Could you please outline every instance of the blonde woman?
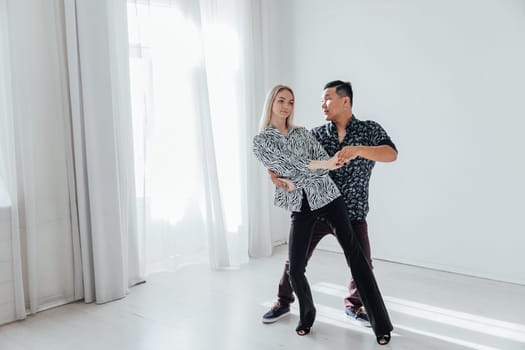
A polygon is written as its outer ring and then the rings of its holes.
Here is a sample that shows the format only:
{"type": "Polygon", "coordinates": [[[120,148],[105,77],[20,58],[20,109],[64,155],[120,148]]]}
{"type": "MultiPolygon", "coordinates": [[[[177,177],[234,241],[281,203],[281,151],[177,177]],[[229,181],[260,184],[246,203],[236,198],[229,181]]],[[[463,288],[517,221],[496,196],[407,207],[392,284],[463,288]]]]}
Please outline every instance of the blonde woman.
{"type": "Polygon", "coordinates": [[[343,250],[362,298],[378,343],[385,346],[390,340],[390,333],[393,328],[374,276],[352,229],[345,204],[337,187],[328,175],[328,171],[340,168],[343,164],[338,153],[329,158],[326,152],[314,137],[303,127],[293,125],[294,99],[293,89],[283,85],[277,85],[268,92],[261,118],[260,130],[253,140],[253,148],[255,155],[266,168],[278,174],[287,184],[287,188],[275,188],[275,205],[291,211],[291,225],[289,241],[290,281],[299,301],[300,320],[296,330],[297,334],[303,336],[309,333],[315,320],[316,312],[310,288],[305,275],[308,251],[315,222],[321,217],[326,217],[336,230],[336,237],[343,250]]]}

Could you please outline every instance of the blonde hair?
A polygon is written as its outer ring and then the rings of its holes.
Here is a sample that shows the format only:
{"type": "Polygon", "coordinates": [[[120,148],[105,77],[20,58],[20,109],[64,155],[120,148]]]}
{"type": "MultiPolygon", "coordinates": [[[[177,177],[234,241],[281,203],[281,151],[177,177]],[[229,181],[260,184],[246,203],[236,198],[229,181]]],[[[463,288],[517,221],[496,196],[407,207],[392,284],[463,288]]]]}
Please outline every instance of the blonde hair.
{"type": "MultiPolygon", "coordinates": [[[[289,87],[285,85],[276,85],[268,92],[266,97],[261,116],[259,126],[259,132],[266,128],[270,123],[271,118],[272,114],[272,107],[276,97],[279,92],[286,90],[291,93],[293,98],[295,98],[293,90],[289,87]]],[[[293,128],[296,126],[293,124],[294,110],[293,108],[292,111],[288,117],[286,121],[286,126],[289,128],[293,128]]]]}

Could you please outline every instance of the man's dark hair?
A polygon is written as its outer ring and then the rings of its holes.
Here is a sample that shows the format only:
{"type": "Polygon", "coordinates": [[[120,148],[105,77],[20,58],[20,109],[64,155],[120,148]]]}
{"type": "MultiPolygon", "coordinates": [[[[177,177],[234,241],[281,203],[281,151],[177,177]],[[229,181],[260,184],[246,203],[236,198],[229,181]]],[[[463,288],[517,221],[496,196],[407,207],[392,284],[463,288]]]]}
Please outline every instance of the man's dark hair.
{"type": "Polygon", "coordinates": [[[336,92],[338,96],[343,97],[348,96],[350,101],[350,105],[353,106],[353,92],[352,87],[350,82],[344,82],[340,80],[336,80],[328,83],[324,86],[324,89],[332,88],[336,88],[336,92]]]}

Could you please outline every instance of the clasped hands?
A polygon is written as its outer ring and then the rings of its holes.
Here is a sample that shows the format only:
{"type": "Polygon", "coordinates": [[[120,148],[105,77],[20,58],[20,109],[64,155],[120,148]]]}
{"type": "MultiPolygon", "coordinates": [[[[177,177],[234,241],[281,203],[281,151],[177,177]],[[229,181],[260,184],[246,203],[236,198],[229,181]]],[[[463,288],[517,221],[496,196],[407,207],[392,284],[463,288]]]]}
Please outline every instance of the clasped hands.
{"type": "MultiPolygon", "coordinates": [[[[340,168],[346,163],[354,159],[359,156],[359,146],[346,146],[340,151],[333,155],[330,159],[323,161],[321,168],[329,170],[335,170],[340,168]]],[[[268,170],[272,182],[278,187],[282,187],[284,192],[290,192],[295,190],[296,188],[294,184],[290,179],[282,178],[279,175],[272,171],[268,170]]]]}

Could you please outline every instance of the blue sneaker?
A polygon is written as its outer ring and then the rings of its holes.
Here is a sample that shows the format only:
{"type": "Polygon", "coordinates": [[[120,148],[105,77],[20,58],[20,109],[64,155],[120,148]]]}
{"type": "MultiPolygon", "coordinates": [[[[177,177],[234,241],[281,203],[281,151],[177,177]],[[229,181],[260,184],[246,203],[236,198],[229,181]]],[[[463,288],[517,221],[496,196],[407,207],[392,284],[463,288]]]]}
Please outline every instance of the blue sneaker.
{"type": "Polygon", "coordinates": [[[369,321],[369,319],[362,306],[355,311],[347,308],[345,310],[345,314],[353,320],[354,320],[356,324],[367,327],[371,327],[371,325],[369,321]]]}
{"type": "Polygon", "coordinates": [[[286,316],[290,313],[290,307],[288,306],[283,306],[278,302],[276,302],[270,310],[264,314],[262,318],[262,322],[266,324],[273,323],[286,316]]]}

